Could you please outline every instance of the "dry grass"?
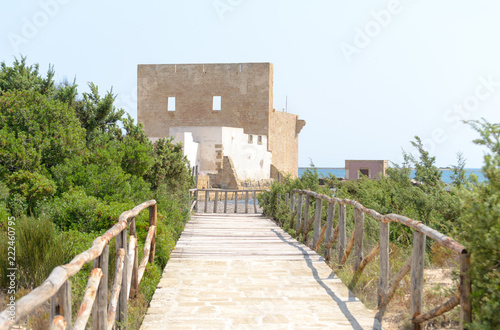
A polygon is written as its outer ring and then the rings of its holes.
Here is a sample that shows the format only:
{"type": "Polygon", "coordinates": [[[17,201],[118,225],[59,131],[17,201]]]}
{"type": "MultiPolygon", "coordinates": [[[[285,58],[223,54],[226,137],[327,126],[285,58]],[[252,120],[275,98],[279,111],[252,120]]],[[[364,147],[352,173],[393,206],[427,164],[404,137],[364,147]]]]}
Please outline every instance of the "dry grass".
{"type": "MultiPolygon", "coordinates": [[[[20,324],[11,329],[23,329],[44,330],[50,328],[49,320],[50,312],[50,303],[46,302],[41,306],[27,316],[25,320],[20,324]]],[[[0,312],[7,306],[8,296],[4,292],[0,292],[0,312]]],[[[16,296],[16,301],[31,291],[26,289],[21,289],[17,291],[16,296]]]]}
{"type": "MultiPolygon", "coordinates": [[[[428,311],[442,304],[456,293],[457,288],[456,275],[452,272],[456,270],[454,256],[445,249],[433,247],[428,257],[428,263],[424,272],[423,311],[428,311]]],[[[410,302],[410,273],[403,278],[381,321],[384,329],[411,329],[410,302]]],[[[379,272],[378,256],[368,264],[352,290],[355,295],[370,309],[377,310],[377,288],[379,272]]],[[[424,323],[424,329],[452,329],[459,328],[459,306],[451,311],[424,323]]],[[[390,280],[394,276],[408,259],[411,249],[404,249],[395,244],[390,243],[390,280]]],[[[339,259],[337,252],[333,248],[332,253],[332,261],[330,265],[340,279],[347,285],[352,284],[353,269],[351,256],[342,268],[335,262],[339,259]]],[[[370,251],[371,246],[365,248],[366,253],[370,251]]]]}

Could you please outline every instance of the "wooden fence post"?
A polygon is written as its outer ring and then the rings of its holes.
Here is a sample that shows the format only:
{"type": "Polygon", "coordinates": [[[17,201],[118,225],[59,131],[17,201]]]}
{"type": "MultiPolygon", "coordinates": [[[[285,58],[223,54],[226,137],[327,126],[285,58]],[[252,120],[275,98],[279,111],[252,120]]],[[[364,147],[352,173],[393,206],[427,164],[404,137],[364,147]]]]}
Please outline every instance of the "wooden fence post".
{"type": "Polygon", "coordinates": [[[238,197],[238,191],[235,191],[234,199],[235,203],[235,206],[234,213],[237,213],[238,197]]]}
{"type": "Polygon", "coordinates": [[[285,203],[288,207],[289,203],[289,193],[286,193],[285,196],[285,203]]]}
{"type": "Polygon", "coordinates": [[[195,212],[198,213],[199,211],[199,193],[198,189],[196,189],[195,194],[196,203],[195,206],[195,212]]]}
{"type": "Polygon", "coordinates": [[[322,201],[322,200],[323,199],[316,198],[316,206],[315,213],[314,228],[313,245],[313,249],[315,248],[320,238],[321,224],[322,201]]]}
{"type": "Polygon", "coordinates": [[[309,222],[309,209],[310,199],[310,195],[307,194],[306,197],[304,209],[304,215],[302,221],[304,221],[303,223],[303,227],[302,234],[303,232],[302,241],[305,242],[306,242],[306,237],[307,233],[306,232],[307,228],[306,228],[309,222]]]}
{"type": "Polygon", "coordinates": [[[124,228],[116,237],[116,248],[117,254],[120,247],[124,252],[124,265],[122,273],[122,279],[116,312],[116,321],[120,323],[122,327],[126,327],[128,317],[127,312],[127,287],[128,289],[127,280],[127,246],[127,228],[124,228]]]}
{"type": "Polygon", "coordinates": [[[290,209],[291,217],[290,222],[290,226],[288,227],[292,228],[294,227],[294,223],[295,199],[295,193],[292,193],[291,196],[290,209]]]}
{"type": "Polygon", "coordinates": [[[254,213],[257,213],[257,195],[255,189],[253,192],[253,199],[254,213]]]}
{"type": "MultiPolygon", "coordinates": [[[[333,221],[335,210],[335,203],[331,202],[330,202],[328,206],[327,220],[327,224],[325,236],[325,240],[324,241],[326,245],[330,241],[333,236],[333,221]]],[[[329,248],[325,248],[324,255],[326,261],[328,262],[330,259],[331,249],[329,248]]]]}
{"type": "MultiPolygon", "coordinates": [[[[424,268],[425,246],[426,238],[425,234],[415,230],[414,233],[413,248],[413,252],[411,270],[411,299],[410,314],[412,318],[421,314],[422,310],[422,302],[423,282],[424,268]]],[[[422,329],[422,325],[419,323],[414,323],[412,319],[412,330],[413,329],[418,330],[422,329]]]]}
{"type": "Polygon", "coordinates": [[[207,213],[208,211],[208,201],[209,191],[207,187],[207,190],[204,191],[205,195],[204,202],[204,213],[207,213]]]}
{"type": "Polygon", "coordinates": [[[129,274],[131,277],[130,292],[129,297],[134,298],[137,296],[139,287],[138,276],[138,246],[136,229],[135,218],[133,218],[130,225],[130,236],[134,236],[136,240],[136,243],[134,249],[134,257],[133,264],[132,273],[131,275],[129,274]]]}
{"type": "Polygon", "coordinates": [[[389,233],[390,227],[389,223],[380,222],[379,241],[379,245],[380,249],[379,254],[380,254],[379,261],[379,279],[377,291],[378,296],[377,300],[378,308],[380,309],[382,305],[383,299],[386,295],[388,289],[389,279],[389,233]]]}
{"type": "Polygon", "coordinates": [[[94,260],[94,268],[101,268],[104,277],[101,278],[93,308],[93,329],[100,330],[107,330],[107,317],[108,295],[108,276],[109,254],[109,245],[106,245],[102,253],[99,257],[94,260]]]}
{"type": "Polygon", "coordinates": [[[214,202],[213,213],[217,213],[218,196],[218,191],[216,189],[215,193],[214,202]]]}
{"type": "Polygon", "coordinates": [[[354,210],[355,229],[354,248],[354,271],[357,270],[360,264],[363,259],[363,248],[364,226],[364,213],[359,209],[355,207],[354,210]]]}
{"type": "Polygon", "coordinates": [[[299,235],[298,230],[299,230],[302,219],[302,210],[303,198],[303,194],[299,192],[298,195],[297,215],[296,220],[297,218],[296,227],[296,232],[297,240],[299,235]]]}
{"type": "Polygon", "coordinates": [[[224,204],[224,213],[227,213],[227,203],[228,193],[229,192],[225,191],[224,204]]]}
{"type": "Polygon", "coordinates": [[[154,226],[155,226],[155,231],[151,241],[151,248],[149,258],[149,263],[154,263],[155,251],[156,244],[157,226],[157,204],[155,204],[149,207],[149,227],[154,226]]]}
{"type": "Polygon", "coordinates": [[[71,283],[69,279],[64,282],[64,283],[57,292],[51,299],[50,308],[50,322],[58,315],[63,316],[67,323],[71,328],[72,320],[72,311],[71,307],[72,303],[71,298],[71,283]]]}
{"type": "Polygon", "coordinates": [[[472,308],[470,299],[471,289],[471,281],[469,273],[470,265],[470,255],[464,250],[460,256],[460,306],[461,310],[460,315],[460,326],[463,330],[467,325],[468,323],[472,322],[472,308]]]}
{"type": "Polygon", "coordinates": [[[64,317],[59,315],[54,318],[51,323],[50,330],[64,330],[68,329],[67,324],[67,323],[64,317]]]}
{"type": "Polygon", "coordinates": [[[248,213],[248,207],[249,197],[249,193],[247,189],[245,196],[245,213],[248,213]]]}
{"type": "Polygon", "coordinates": [[[198,190],[198,171],[199,173],[198,169],[198,165],[196,165],[195,168],[195,181],[196,187],[198,190]]]}
{"type": "Polygon", "coordinates": [[[94,268],[91,272],[89,277],[82,302],[81,302],[77,317],[72,327],[76,330],[85,329],[87,324],[94,305],[99,283],[103,276],[102,270],[99,268],[94,268]]]}
{"type": "Polygon", "coordinates": [[[347,241],[346,234],[346,205],[344,204],[339,204],[339,230],[338,251],[338,255],[339,259],[338,260],[339,264],[342,264],[342,262],[344,255],[346,247],[346,239],[347,241]]]}

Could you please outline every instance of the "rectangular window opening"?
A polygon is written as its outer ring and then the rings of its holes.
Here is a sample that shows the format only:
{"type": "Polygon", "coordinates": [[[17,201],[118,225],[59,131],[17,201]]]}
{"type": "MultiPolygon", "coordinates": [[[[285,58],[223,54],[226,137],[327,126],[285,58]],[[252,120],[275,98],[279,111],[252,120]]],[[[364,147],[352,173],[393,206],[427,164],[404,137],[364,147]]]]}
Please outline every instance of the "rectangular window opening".
{"type": "Polygon", "coordinates": [[[213,111],[220,111],[221,109],[221,96],[213,96],[213,111]]]}
{"type": "Polygon", "coordinates": [[[262,136],[259,135],[258,138],[257,142],[260,146],[262,143],[262,136]]]}
{"type": "Polygon", "coordinates": [[[253,135],[248,135],[248,143],[251,144],[253,143],[253,135]]]}
{"type": "Polygon", "coordinates": [[[359,171],[359,176],[358,176],[360,179],[361,175],[365,176],[370,177],[370,173],[369,169],[363,168],[362,167],[359,171]]]}
{"type": "Polygon", "coordinates": [[[168,97],[167,104],[167,110],[170,111],[175,111],[175,97],[168,97]]]}

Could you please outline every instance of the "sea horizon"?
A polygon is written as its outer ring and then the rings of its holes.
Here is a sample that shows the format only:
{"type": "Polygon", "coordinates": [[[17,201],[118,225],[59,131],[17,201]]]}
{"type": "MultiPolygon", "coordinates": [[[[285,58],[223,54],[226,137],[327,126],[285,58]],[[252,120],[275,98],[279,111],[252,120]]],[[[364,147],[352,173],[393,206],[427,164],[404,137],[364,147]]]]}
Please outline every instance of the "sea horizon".
{"type": "MultiPolygon", "coordinates": [[[[302,177],[303,173],[308,169],[316,169],[320,177],[327,177],[331,174],[339,178],[345,178],[345,168],[341,167],[298,167],[298,176],[302,177]]],[[[467,177],[473,173],[478,177],[478,182],[482,182],[486,180],[482,172],[481,168],[464,168],[467,177]]],[[[450,185],[452,181],[451,177],[452,171],[451,173],[451,168],[438,168],[442,173],[442,181],[450,185]]],[[[414,178],[415,176],[415,169],[412,169],[411,177],[414,178]]]]}

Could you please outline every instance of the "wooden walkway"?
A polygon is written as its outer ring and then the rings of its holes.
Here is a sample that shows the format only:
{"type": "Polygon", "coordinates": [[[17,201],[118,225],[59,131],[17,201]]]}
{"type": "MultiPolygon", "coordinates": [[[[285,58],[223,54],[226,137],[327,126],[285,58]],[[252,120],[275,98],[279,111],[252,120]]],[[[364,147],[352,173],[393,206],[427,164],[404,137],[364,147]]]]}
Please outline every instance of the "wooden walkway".
{"type": "Polygon", "coordinates": [[[141,329],[369,329],[380,329],[382,325],[374,318],[375,312],[367,310],[364,306],[342,283],[325,263],[323,258],[303,244],[299,243],[270,220],[258,215],[228,214],[202,214],[193,216],[186,226],[171,256],[142,325],[141,329]]]}

